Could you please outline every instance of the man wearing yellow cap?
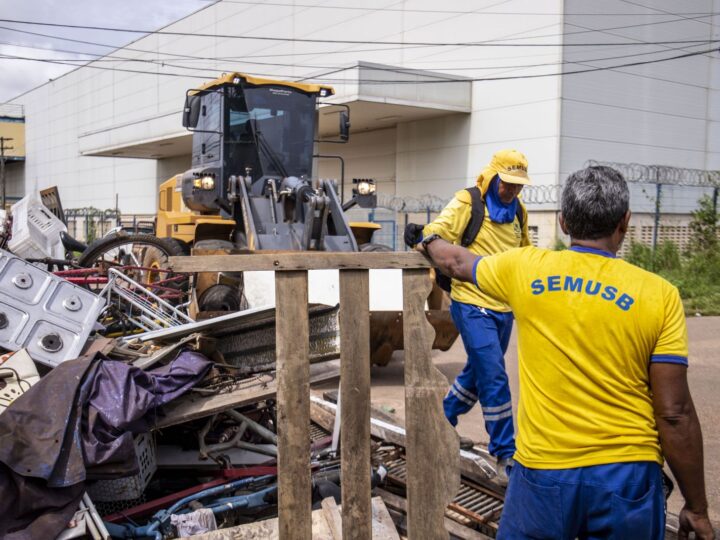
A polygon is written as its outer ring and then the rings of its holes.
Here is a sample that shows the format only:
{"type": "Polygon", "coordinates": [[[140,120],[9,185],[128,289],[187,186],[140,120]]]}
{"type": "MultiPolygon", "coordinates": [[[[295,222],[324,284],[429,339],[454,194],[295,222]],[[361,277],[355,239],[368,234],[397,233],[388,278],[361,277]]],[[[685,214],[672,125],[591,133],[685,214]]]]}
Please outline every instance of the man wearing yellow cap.
{"type": "MultiPolygon", "coordinates": [[[[451,316],[461,335],[468,357],[466,365],[451,387],[444,401],[445,416],[456,426],[459,414],[466,414],[479,400],[483,411],[485,427],[490,437],[489,452],[497,458],[498,482],[507,483],[506,468],[515,451],[511,396],[504,361],[504,355],[509,342],[514,318],[508,305],[491,297],[472,284],[453,279],[451,287],[451,316]]],[[[494,154],[490,163],[477,178],[477,184],[484,202],[484,218],[478,234],[467,247],[474,255],[485,256],[500,253],[517,247],[530,245],[527,224],[527,212],[518,196],[524,185],[529,184],[528,163],[524,155],[516,150],[502,150],[494,154]]],[[[469,189],[458,192],[437,218],[422,230],[424,242],[439,237],[451,243],[459,244],[471,218],[472,198],[469,189]]]]}

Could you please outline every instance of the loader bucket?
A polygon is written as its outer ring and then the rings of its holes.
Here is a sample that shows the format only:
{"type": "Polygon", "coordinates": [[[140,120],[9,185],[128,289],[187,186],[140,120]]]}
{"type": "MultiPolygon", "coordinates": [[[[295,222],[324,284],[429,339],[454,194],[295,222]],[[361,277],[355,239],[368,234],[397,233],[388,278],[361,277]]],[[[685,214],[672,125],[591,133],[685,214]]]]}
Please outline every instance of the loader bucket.
{"type": "MultiPolygon", "coordinates": [[[[371,363],[376,365],[383,366],[387,365],[391,359],[393,352],[397,350],[403,350],[403,320],[401,311],[370,311],[370,345],[371,363]]],[[[458,331],[454,325],[448,310],[432,309],[426,311],[427,320],[435,330],[435,337],[431,348],[446,351],[452,346],[458,336],[458,331]]]]}

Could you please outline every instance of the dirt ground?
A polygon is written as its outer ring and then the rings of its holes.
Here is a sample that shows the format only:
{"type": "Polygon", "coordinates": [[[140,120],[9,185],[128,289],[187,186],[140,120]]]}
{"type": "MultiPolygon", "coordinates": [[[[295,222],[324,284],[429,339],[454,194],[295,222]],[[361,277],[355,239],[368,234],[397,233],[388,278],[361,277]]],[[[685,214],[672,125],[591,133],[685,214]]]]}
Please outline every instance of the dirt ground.
{"type": "MultiPolygon", "coordinates": [[[[705,472],[711,519],[716,526],[720,525],[720,405],[720,317],[699,317],[687,319],[690,343],[689,374],[690,387],[703,430],[705,457],[705,472]]],[[[403,367],[402,353],[397,353],[388,367],[372,367],[372,386],[371,397],[373,406],[396,418],[399,424],[404,422],[403,367]]],[[[452,348],[446,352],[434,351],[434,363],[451,382],[462,369],[466,358],[459,338],[452,348]]],[[[462,417],[458,426],[459,433],[476,441],[487,444],[487,435],[483,426],[480,409],[477,405],[470,413],[462,417]]],[[[518,383],[516,335],[513,335],[506,359],[515,409],[517,411],[518,383]]],[[[669,502],[670,512],[678,513],[682,506],[682,498],[677,487],[669,502]]],[[[325,387],[332,388],[333,384],[325,387]]]]}

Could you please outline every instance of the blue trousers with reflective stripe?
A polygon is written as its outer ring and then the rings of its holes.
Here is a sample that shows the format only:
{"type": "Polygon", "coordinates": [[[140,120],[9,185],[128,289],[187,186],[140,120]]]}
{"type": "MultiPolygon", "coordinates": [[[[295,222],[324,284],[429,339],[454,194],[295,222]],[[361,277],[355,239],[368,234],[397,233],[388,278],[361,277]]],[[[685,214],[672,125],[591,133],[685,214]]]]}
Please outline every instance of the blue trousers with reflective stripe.
{"type": "Polygon", "coordinates": [[[512,468],[497,538],[501,540],[534,539],[604,539],[651,540],[664,538],[665,520],[665,502],[660,465],[653,462],[630,462],[555,470],[527,468],[518,463],[512,468]]]}
{"type": "Polygon", "coordinates": [[[467,362],[462,372],[455,380],[444,400],[444,410],[446,416],[453,426],[457,425],[458,415],[467,413],[479,400],[482,408],[485,426],[490,438],[489,450],[491,454],[500,458],[511,457],[515,451],[514,433],[511,396],[504,361],[504,354],[507,349],[514,319],[512,313],[502,313],[472,305],[453,301],[450,309],[453,320],[460,333],[468,358],[467,362]]]}

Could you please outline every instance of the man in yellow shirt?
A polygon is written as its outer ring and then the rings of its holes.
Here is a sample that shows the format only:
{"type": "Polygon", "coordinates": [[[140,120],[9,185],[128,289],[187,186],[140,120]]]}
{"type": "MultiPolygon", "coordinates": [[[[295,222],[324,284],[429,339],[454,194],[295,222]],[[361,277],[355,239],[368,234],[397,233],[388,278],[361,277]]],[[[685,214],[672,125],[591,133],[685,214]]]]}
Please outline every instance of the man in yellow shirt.
{"type": "MultiPolygon", "coordinates": [[[[451,316],[461,335],[468,358],[463,370],[455,380],[444,401],[445,415],[453,426],[457,425],[458,415],[465,414],[480,400],[486,429],[489,435],[489,453],[497,458],[498,482],[507,484],[506,468],[515,451],[515,446],[511,396],[504,361],[513,325],[513,315],[507,303],[496,299],[469,283],[452,279],[451,290],[451,316]]],[[[487,256],[529,244],[526,208],[517,197],[524,185],[529,184],[528,163],[524,155],[516,150],[501,150],[493,155],[491,162],[478,176],[475,197],[482,196],[481,200],[472,201],[472,189],[459,191],[434,221],[423,228],[422,237],[436,235],[453,244],[460,244],[468,229],[473,208],[483,216],[481,226],[473,238],[465,238],[464,244],[474,255],[487,256]]]]}
{"type": "Polygon", "coordinates": [[[697,539],[713,539],[705,493],[701,429],[687,385],[687,333],[682,304],[677,289],[658,276],[616,258],[630,219],[628,186],[618,171],[605,167],[593,167],[571,174],[562,193],[560,225],[571,238],[571,249],[559,252],[527,247],[484,258],[432,237],[424,239],[424,248],[443,272],[470,283],[512,308],[518,321],[520,392],[517,447],[498,538],[630,538],[635,540],[664,538],[664,503],[661,470],[665,457],[686,501],[680,515],[680,539],[695,531],[697,539]]]}

